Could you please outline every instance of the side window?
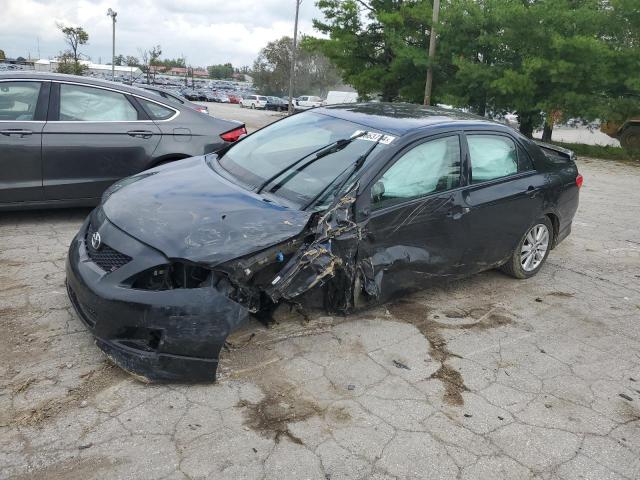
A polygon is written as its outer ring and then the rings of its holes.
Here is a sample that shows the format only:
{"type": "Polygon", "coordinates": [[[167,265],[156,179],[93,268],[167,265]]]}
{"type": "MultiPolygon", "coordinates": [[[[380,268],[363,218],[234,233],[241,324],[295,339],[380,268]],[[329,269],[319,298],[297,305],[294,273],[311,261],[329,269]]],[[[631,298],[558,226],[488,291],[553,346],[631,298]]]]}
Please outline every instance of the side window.
{"type": "Polygon", "coordinates": [[[35,113],[38,98],[41,86],[41,82],[0,82],[0,120],[15,121],[26,121],[33,120],[35,113]]]}
{"type": "Polygon", "coordinates": [[[173,101],[180,104],[184,104],[184,101],[180,98],[177,96],[172,95],[170,94],[166,94],[165,92],[165,97],[169,100],[173,101]]]}
{"type": "Polygon", "coordinates": [[[175,113],[175,111],[162,105],[140,98],[138,98],[139,102],[142,103],[145,109],[149,115],[151,119],[156,120],[165,120],[172,117],[175,113]]]}
{"type": "Polygon", "coordinates": [[[394,163],[372,187],[372,205],[374,209],[383,207],[436,192],[448,190],[459,186],[461,170],[461,162],[459,137],[456,135],[425,142],[413,148],[394,163]]]}
{"type": "Polygon", "coordinates": [[[518,161],[519,171],[522,172],[527,171],[534,170],[534,166],[531,158],[526,151],[520,144],[517,148],[518,152],[518,161]]]}
{"type": "Polygon", "coordinates": [[[66,84],[60,84],[60,121],[138,121],[138,115],[137,111],[124,94],[118,92],[85,86],[66,84]]]}
{"type": "Polygon", "coordinates": [[[507,137],[495,135],[467,135],[471,163],[472,183],[474,184],[508,176],[518,172],[518,162],[515,143],[507,137]]]}

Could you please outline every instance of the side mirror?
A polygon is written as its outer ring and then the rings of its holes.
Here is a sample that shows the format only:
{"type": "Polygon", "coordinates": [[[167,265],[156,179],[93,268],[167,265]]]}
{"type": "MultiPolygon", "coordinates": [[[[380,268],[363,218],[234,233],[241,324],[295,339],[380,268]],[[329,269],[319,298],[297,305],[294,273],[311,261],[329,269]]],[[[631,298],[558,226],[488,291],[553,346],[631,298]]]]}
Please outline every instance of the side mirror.
{"type": "Polygon", "coordinates": [[[384,195],[385,191],[384,183],[382,181],[378,181],[372,186],[371,191],[372,200],[374,201],[380,201],[384,195]]]}

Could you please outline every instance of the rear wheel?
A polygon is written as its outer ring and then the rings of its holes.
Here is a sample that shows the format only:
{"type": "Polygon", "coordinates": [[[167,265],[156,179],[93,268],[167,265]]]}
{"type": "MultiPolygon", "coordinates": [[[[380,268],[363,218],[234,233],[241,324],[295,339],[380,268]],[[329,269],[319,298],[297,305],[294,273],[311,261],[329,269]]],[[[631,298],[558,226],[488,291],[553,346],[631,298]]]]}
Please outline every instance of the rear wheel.
{"type": "Polygon", "coordinates": [[[526,232],[509,259],[501,268],[506,273],[518,279],[523,279],[531,277],[539,271],[546,260],[550,250],[553,240],[553,227],[550,220],[545,216],[535,222],[526,232]]]}
{"type": "Polygon", "coordinates": [[[252,103],[251,105],[251,109],[255,109],[256,108],[255,103],[252,103]]]}

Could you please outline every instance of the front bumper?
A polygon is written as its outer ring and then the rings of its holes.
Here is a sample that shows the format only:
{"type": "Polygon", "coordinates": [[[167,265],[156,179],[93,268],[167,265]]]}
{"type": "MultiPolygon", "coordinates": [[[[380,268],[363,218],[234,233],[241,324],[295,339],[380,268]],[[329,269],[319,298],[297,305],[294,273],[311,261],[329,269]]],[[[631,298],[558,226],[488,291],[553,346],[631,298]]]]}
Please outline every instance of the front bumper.
{"type": "MultiPolygon", "coordinates": [[[[90,219],[85,222],[71,244],[66,264],[67,289],[70,300],[80,318],[95,337],[97,345],[118,365],[134,375],[149,381],[214,381],[219,355],[227,336],[249,318],[247,309],[212,287],[158,291],[137,290],[126,285],[126,280],[136,273],[170,262],[161,253],[124,233],[103,217],[96,228],[105,245],[130,257],[131,261],[111,272],[106,272],[90,259],[85,239],[90,219]]],[[[98,216],[95,211],[91,216],[94,226],[98,216]]]]}

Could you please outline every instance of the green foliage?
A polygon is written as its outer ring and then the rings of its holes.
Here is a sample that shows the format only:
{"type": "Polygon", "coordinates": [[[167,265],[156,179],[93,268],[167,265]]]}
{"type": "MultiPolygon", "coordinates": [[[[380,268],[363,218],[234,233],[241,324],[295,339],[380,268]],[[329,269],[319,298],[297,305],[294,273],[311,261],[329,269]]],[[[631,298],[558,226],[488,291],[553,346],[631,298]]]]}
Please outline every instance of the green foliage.
{"type": "Polygon", "coordinates": [[[88,33],[81,27],[75,27],[65,26],[61,24],[57,24],[58,29],[61,31],[64,37],[65,41],[69,47],[69,50],[65,53],[70,56],[71,56],[76,64],[80,59],[81,55],[79,51],[79,47],[88,43],[89,37],[88,33]]]}
{"type": "Polygon", "coordinates": [[[0,49],[0,60],[4,60],[6,58],[4,50],[0,49]]]}
{"type": "Polygon", "coordinates": [[[208,66],[207,69],[210,78],[215,79],[227,79],[232,77],[234,73],[234,68],[230,62],[225,64],[220,64],[208,66]]]}
{"type": "Polygon", "coordinates": [[[153,79],[155,82],[155,76],[160,65],[159,59],[162,53],[162,49],[160,45],[156,45],[146,50],[139,50],[141,56],[142,62],[140,66],[141,70],[146,74],[146,78],[148,85],[153,79]]]}
{"type": "Polygon", "coordinates": [[[316,49],[328,57],[338,68],[346,82],[354,86],[362,97],[366,98],[379,94],[385,102],[400,99],[415,101],[420,91],[424,92],[424,79],[427,67],[426,49],[428,45],[431,14],[431,4],[425,1],[401,2],[389,0],[372,0],[368,2],[355,0],[319,0],[317,5],[324,15],[324,20],[314,19],[314,27],[329,37],[328,39],[317,39],[313,42],[316,49]]]}
{"type": "Polygon", "coordinates": [[[88,33],[81,27],[73,27],[65,26],[61,24],[57,24],[58,28],[64,36],[65,42],[69,47],[68,51],[62,52],[58,55],[58,63],[57,72],[76,75],[83,75],[89,67],[80,63],[82,55],[79,51],[79,47],[88,43],[89,37],[88,33]]]}
{"type": "Polygon", "coordinates": [[[120,54],[115,57],[115,65],[120,66],[130,66],[134,67],[140,65],[140,62],[137,57],[129,55],[125,56],[125,55],[120,54]]]}
{"type": "MultiPolygon", "coordinates": [[[[254,83],[262,94],[282,96],[288,93],[293,43],[292,37],[283,37],[268,43],[266,47],[262,49],[254,64],[252,72],[254,83]]],[[[313,48],[315,39],[303,36],[299,43],[296,58],[296,71],[294,96],[305,94],[323,95],[332,87],[340,83],[340,78],[337,70],[325,56],[313,48]]]]}
{"type": "MultiPolygon", "coordinates": [[[[522,132],[528,135],[545,118],[549,127],[564,117],[601,118],[622,118],[635,112],[640,114],[640,2],[636,0],[446,0],[441,7],[436,60],[434,66],[434,101],[472,109],[482,115],[514,111],[518,113],[522,132]]],[[[362,97],[378,95],[384,100],[422,101],[426,71],[432,2],[428,0],[317,0],[317,5],[324,17],[313,21],[315,28],[329,38],[313,40],[313,47],[322,52],[337,66],[346,82],[354,86],[362,97]]]]}
{"type": "Polygon", "coordinates": [[[165,67],[166,69],[175,68],[175,67],[180,68],[186,68],[186,63],[185,58],[181,57],[180,58],[170,59],[157,60],[156,65],[165,67]]]}
{"type": "Polygon", "coordinates": [[[75,60],[71,52],[62,52],[57,56],[58,63],[56,71],[57,73],[61,73],[75,75],[84,75],[88,69],[88,66],[81,63],[77,60],[75,60]]]}
{"type": "Polygon", "coordinates": [[[131,66],[139,66],[140,64],[140,62],[137,57],[129,55],[127,56],[126,56],[124,61],[124,65],[131,66]]]}

